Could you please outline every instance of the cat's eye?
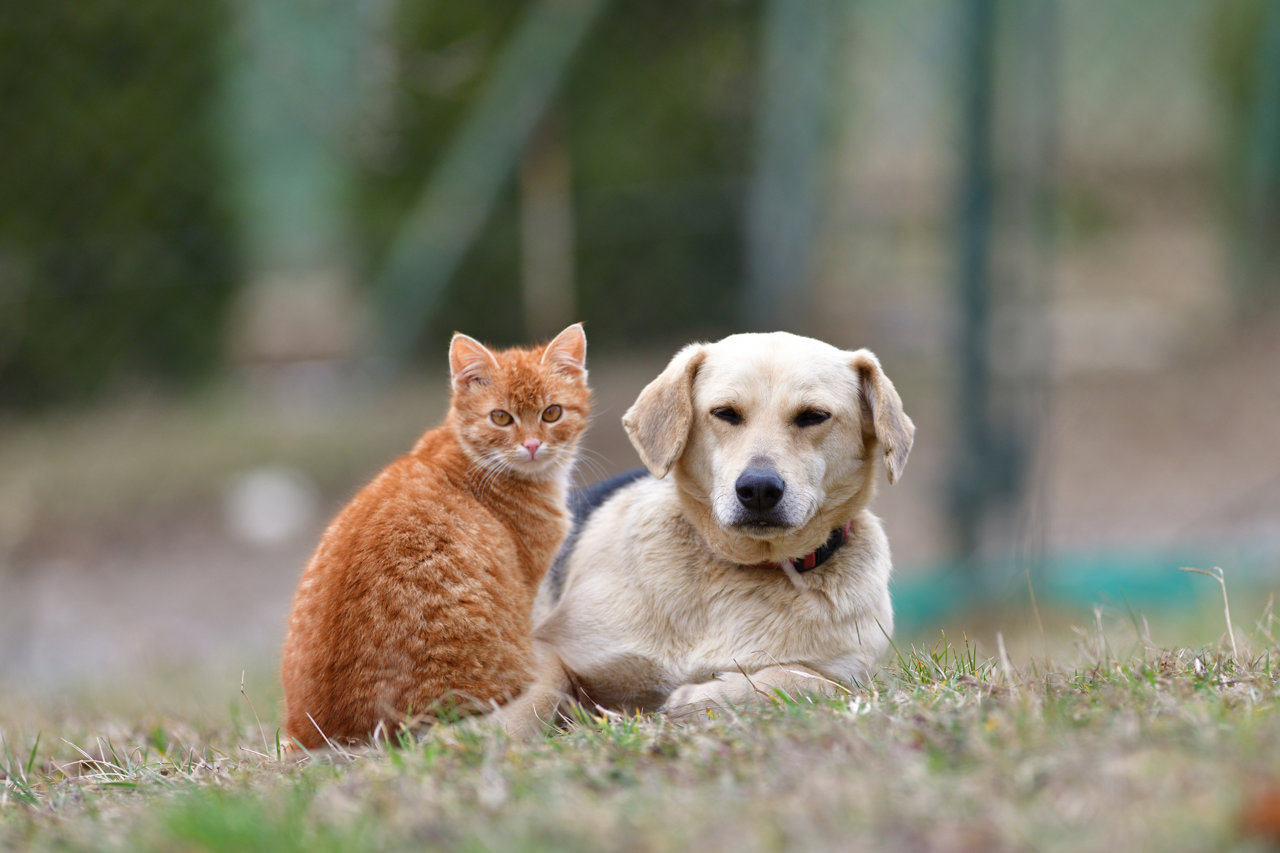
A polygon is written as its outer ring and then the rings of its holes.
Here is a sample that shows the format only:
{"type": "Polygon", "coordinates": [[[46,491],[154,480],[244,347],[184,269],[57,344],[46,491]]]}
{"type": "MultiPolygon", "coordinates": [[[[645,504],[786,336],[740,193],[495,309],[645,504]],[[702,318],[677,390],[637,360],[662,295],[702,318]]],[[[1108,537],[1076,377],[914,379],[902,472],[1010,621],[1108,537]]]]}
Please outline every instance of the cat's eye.
{"type": "Polygon", "coordinates": [[[563,411],[562,407],[558,405],[552,405],[545,409],[542,415],[542,420],[549,423],[557,421],[561,418],[563,411]]]}
{"type": "Polygon", "coordinates": [[[799,427],[810,427],[825,422],[832,416],[827,412],[815,409],[807,409],[800,412],[795,416],[794,421],[795,425],[799,427]]]}
{"type": "Polygon", "coordinates": [[[726,406],[711,409],[711,415],[732,425],[740,425],[743,421],[743,417],[736,409],[726,406]]]}
{"type": "Polygon", "coordinates": [[[490,415],[491,420],[496,426],[505,427],[511,425],[514,419],[511,414],[503,410],[493,410],[490,415]]]}

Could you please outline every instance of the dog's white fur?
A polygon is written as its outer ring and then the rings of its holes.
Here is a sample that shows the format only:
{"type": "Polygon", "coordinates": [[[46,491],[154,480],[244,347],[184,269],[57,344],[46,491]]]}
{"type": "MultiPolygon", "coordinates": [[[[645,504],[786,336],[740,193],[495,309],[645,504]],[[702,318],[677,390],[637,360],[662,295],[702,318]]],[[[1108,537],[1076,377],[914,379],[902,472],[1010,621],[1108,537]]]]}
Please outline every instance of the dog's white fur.
{"type": "Polygon", "coordinates": [[[617,491],[586,520],[568,557],[558,601],[545,594],[535,638],[541,663],[535,686],[498,714],[508,731],[526,733],[551,719],[565,697],[611,709],[694,711],[718,705],[738,706],[777,693],[824,692],[865,681],[888,645],[894,621],[889,595],[890,553],[880,521],[867,510],[881,466],[892,484],[901,474],[913,441],[914,427],[875,356],[867,350],[844,351],[819,341],[784,333],[734,335],[712,344],[690,344],[645,388],[622,421],[651,477],[617,491]],[[751,516],[737,496],[735,484],[747,468],[771,470],[785,483],[785,492],[766,522],[751,516]],[[812,552],[848,520],[852,522],[850,537],[823,566],[802,575],[769,566],[812,552]]]}

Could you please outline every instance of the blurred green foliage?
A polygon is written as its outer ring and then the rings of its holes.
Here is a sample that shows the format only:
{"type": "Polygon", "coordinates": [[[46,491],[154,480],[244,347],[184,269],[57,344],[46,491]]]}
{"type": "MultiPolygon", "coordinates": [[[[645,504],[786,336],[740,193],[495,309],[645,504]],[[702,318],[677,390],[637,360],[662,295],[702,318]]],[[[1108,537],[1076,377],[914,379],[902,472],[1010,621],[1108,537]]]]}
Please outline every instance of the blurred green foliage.
{"type": "MultiPolygon", "coordinates": [[[[1213,6],[1209,58],[1223,111],[1222,117],[1228,124],[1232,137],[1240,141],[1247,133],[1256,102],[1268,5],[1273,0],[1234,0],[1213,6]]],[[[1241,145],[1227,149],[1238,156],[1241,145]]]]}
{"type": "MultiPolygon", "coordinates": [[[[622,345],[724,332],[735,320],[742,256],[741,216],[750,150],[759,3],[724,0],[693,5],[675,0],[615,0],[576,57],[553,111],[566,143],[572,176],[577,307],[594,340],[622,345]]],[[[365,149],[354,194],[354,220],[365,278],[372,278],[395,232],[431,174],[431,168],[529,4],[501,0],[475,0],[465,4],[402,0],[390,29],[396,61],[395,97],[382,139],[365,149]]],[[[519,210],[514,174],[493,214],[421,337],[423,350],[434,353],[442,339],[457,327],[497,343],[527,338],[520,292],[519,210]]]]}
{"type": "Polygon", "coordinates": [[[1246,314],[1260,304],[1277,304],[1280,280],[1274,272],[1280,265],[1280,105],[1274,101],[1280,88],[1274,76],[1280,67],[1280,6],[1275,0],[1236,0],[1214,5],[1209,56],[1222,127],[1225,179],[1221,181],[1231,225],[1243,238],[1243,244],[1233,247],[1233,253],[1244,253],[1249,261],[1235,283],[1239,308],[1246,314]]]}
{"type": "Polygon", "coordinates": [[[132,0],[128,3],[86,3],[70,0],[30,3],[1,0],[0,15],[0,145],[5,155],[0,174],[0,405],[31,404],[78,398],[98,391],[111,382],[184,380],[210,369],[220,352],[224,316],[236,283],[236,254],[219,165],[214,111],[220,68],[220,39],[228,20],[221,2],[174,3],[163,0],[132,0]]]}

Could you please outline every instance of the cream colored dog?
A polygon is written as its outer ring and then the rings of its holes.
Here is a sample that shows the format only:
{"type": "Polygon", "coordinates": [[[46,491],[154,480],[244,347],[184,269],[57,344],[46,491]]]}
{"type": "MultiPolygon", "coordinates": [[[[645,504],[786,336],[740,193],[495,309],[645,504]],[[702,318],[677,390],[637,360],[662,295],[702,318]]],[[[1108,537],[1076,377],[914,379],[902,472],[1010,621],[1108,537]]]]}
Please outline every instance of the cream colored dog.
{"type": "Polygon", "coordinates": [[[890,484],[900,476],[912,445],[914,426],[875,356],[867,350],[844,351],[817,340],[780,333],[735,335],[712,344],[689,345],[644,389],[622,421],[649,474],[602,484],[579,510],[576,530],[544,585],[535,637],[542,661],[535,687],[497,714],[508,731],[526,733],[551,720],[565,697],[611,709],[682,713],[803,691],[823,692],[866,681],[889,642],[893,618],[888,589],[891,556],[881,523],[867,510],[881,459],[890,484]]]}

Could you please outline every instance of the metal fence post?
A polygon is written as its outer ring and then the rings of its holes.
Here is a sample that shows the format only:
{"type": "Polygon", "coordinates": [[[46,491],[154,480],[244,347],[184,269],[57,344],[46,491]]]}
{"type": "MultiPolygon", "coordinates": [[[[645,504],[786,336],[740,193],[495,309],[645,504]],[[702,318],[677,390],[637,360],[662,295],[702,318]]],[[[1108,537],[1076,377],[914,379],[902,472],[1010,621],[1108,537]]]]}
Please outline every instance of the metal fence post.
{"type": "Polygon", "coordinates": [[[961,158],[957,216],[957,272],[956,291],[960,321],[957,333],[959,452],[951,492],[956,545],[970,572],[978,572],[974,562],[991,496],[990,383],[989,343],[990,309],[990,251],[993,209],[992,140],[992,104],[994,84],[995,0],[961,0],[961,158]]]}
{"type": "Polygon", "coordinates": [[[1267,296],[1269,265],[1276,258],[1267,236],[1276,227],[1278,200],[1280,193],[1280,0],[1268,0],[1263,13],[1263,29],[1259,37],[1256,85],[1241,179],[1244,219],[1235,277],[1237,311],[1243,315],[1267,296]]]}
{"type": "Polygon", "coordinates": [[[825,131],[829,109],[834,33],[839,15],[849,4],[831,0],[771,0],[764,7],[762,63],[759,110],[756,122],[755,157],[747,211],[745,326],[756,330],[790,329],[799,331],[807,318],[812,246],[819,204],[825,131]]]}

